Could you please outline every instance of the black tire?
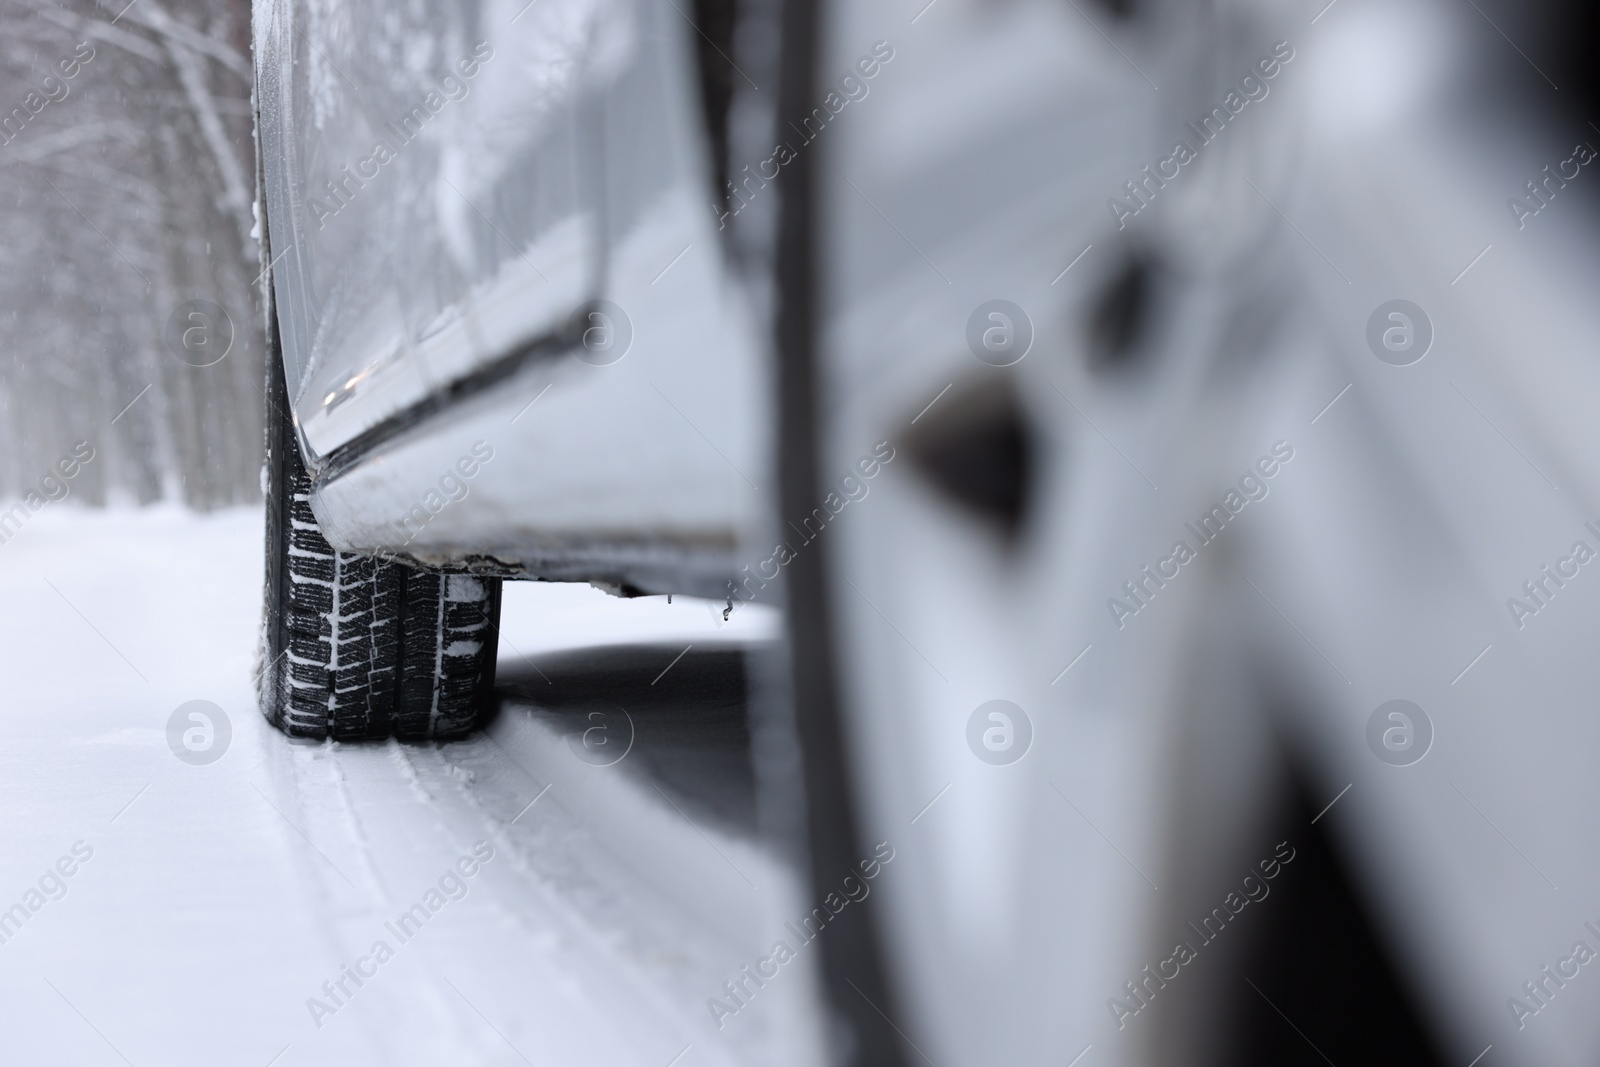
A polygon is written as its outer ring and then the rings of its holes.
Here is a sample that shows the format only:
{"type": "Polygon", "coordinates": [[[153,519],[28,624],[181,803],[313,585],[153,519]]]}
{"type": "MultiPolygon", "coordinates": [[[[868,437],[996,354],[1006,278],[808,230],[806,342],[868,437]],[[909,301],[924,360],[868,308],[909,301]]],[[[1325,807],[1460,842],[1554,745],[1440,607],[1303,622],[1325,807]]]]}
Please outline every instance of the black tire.
{"type": "Polygon", "coordinates": [[[378,739],[439,740],[463,736],[472,729],[492,693],[498,638],[501,578],[431,573],[391,560],[336,551],[323,537],[309,502],[311,483],[293,435],[274,315],[269,315],[268,431],[265,489],[267,511],[266,580],[262,665],[257,682],[260,707],[269,722],[291,736],[348,740],[378,739]]]}
{"type": "MultiPolygon", "coordinates": [[[[857,788],[851,772],[834,639],[835,608],[828,595],[833,546],[820,539],[786,568],[785,591],[795,723],[802,755],[812,890],[819,901],[832,891],[841,875],[866,856],[858,823],[857,788]]],[[[818,265],[817,154],[804,152],[779,175],[780,219],[775,261],[778,298],[774,345],[777,362],[780,507],[782,516],[806,515],[821,496],[819,469],[822,376],[817,365],[818,265]]],[[[838,1027],[833,1062],[841,1067],[903,1067],[908,1061],[891,1018],[903,1017],[894,1003],[889,959],[882,948],[876,907],[868,906],[841,911],[836,921],[841,928],[822,943],[822,978],[838,1027]]],[[[817,54],[830,4],[809,0],[783,0],[782,73],[778,107],[780,116],[804,116],[821,90],[817,54]]]]}

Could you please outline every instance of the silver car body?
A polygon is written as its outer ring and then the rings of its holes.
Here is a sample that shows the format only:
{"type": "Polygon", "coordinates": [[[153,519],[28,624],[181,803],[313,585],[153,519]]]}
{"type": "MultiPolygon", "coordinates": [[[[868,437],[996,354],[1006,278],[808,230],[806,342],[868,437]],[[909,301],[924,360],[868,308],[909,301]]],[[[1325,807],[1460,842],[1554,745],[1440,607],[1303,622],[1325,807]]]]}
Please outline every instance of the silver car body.
{"type": "Polygon", "coordinates": [[[289,0],[258,5],[255,30],[273,276],[294,420],[316,486],[312,504],[330,541],[342,549],[401,553],[429,562],[558,578],[593,579],[650,590],[724,593],[735,547],[755,523],[767,453],[766,384],[744,299],[726,280],[687,39],[695,31],[665,0],[558,0],[419,5],[334,4],[289,0]]]}

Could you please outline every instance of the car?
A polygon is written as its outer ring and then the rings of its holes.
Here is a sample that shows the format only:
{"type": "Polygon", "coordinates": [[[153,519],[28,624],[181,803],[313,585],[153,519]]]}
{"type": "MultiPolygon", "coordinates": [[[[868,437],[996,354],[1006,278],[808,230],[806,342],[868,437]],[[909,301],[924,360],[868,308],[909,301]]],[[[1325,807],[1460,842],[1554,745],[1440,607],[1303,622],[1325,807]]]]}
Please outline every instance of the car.
{"type": "MultiPolygon", "coordinates": [[[[1570,404],[1538,427],[1458,407],[1455,396],[1523,395],[1493,344],[1515,320],[1504,292],[1460,308],[1454,228],[1503,220],[1502,203],[1467,194],[1467,148],[1433,144],[1395,165],[1377,134],[1426,129],[1448,93],[1339,94],[1397,20],[1443,40],[1439,13],[1385,15],[1264,3],[853,0],[848,4],[569,0],[258,5],[255,26],[263,263],[269,298],[268,562],[261,709],[284,732],[313,738],[461,738],[491,702],[502,581],[590,582],[618,595],[675,594],[784,609],[784,663],[768,677],[757,785],[784,812],[816,902],[831,1049],[840,1063],[1079,1063],[1244,1062],[1257,1030],[1327,1002],[1312,982],[1283,1002],[1246,984],[1248,961],[1289,969],[1298,935],[1350,969],[1339,997],[1413,1063],[1441,1046],[1464,1061],[1510,1033],[1476,1026],[1518,984],[1496,982],[1578,929],[1528,912],[1503,869],[1474,880],[1483,810],[1404,768],[1428,754],[1433,729],[1419,704],[1492,700],[1453,687],[1509,636],[1476,615],[1519,550],[1506,515],[1486,516],[1455,457],[1486,455],[1479,416],[1537,472],[1593,442],[1570,404]],[[1210,950],[1221,929],[1276,909],[1296,918],[1271,951],[1241,935],[1210,950]],[[1426,357],[1436,328],[1463,336],[1462,387],[1426,357]],[[1297,875],[1340,897],[1321,911],[1286,888],[1297,875]],[[894,858],[865,907],[850,888],[894,858]],[[1229,980],[1177,979],[1198,956],[1229,980]]],[[[1576,350],[1588,318],[1554,295],[1561,262],[1590,278],[1593,259],[1552,231],[1511,251],[1551,353],[1576,350]]],[[[1455,735],[1455,772],[1509,767],[1501,799],[1538,793],[1548,753],[1478,719],[1455,735]]],[[[1547,681],[1550,730],[1590,738],[1569,708],[1592,674],[1571,655],[1547,681]]],[[[1558,527],[1562,506],[1510,479],[1504,453],[1493,468],[1521,514],[1558,527]]],[[[1553,1024],[1521,1046],[1527,1063],[1592,1044],[1553,1024]]],[[[1539,381],[1598,387],[1578,364],[1546,353],[1539,381]]],[[[1561,811],[1594,812],[1591,778],[1571,766],[1561,811]]],[[[1575,813],[1541,830],[1542,856],[1559,852],[1555,825],[1590,832],[1575,813]]],[[[1443,64],[1417,67],[1417,85],[1461,85],[1443,64]]],[[[708,998],[713,1031],[740,1005],[708,998]]],[[[1481,692],[1510,700],[1513,682],[1497,675],[1481,692]]]]}

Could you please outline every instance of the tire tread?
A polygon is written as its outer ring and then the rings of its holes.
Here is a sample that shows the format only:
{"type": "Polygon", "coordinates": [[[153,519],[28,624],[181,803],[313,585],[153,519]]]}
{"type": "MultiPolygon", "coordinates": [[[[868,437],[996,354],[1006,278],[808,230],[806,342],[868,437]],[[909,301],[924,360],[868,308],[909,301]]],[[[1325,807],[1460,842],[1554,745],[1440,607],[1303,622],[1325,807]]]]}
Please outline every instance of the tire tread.
{"type": "Polygon", "coordinates": [[[284,454],[270,464],[268,494],[284,493],[276,521],[269,521],[268,610],[264,647],[264,667],[258,686],[263,712],[272,723],[291,736],[348,741],[395,737],[405,740],[442,740],[469,733],[493,685],[501,580],[492,577],[432,574],[392,560],[337,551],[324,538],[310,505],[311,482],[293,442],[277,437],[284,454]],[[273,580],[283,583],[275,597],[273,580]]]}

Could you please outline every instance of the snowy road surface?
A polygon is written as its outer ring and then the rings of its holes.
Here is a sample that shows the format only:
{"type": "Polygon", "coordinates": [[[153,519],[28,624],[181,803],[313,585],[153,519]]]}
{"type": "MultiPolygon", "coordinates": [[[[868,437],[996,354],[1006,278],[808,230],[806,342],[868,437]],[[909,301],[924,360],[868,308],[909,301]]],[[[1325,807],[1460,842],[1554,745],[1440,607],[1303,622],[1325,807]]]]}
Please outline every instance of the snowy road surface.
{"type": "Polygon", "coordinates": [[[255,509],[199,516],[168,508],[97,513],[54,504],[0,548],[0,645],[5,665],[5,743],[0,746],[0,977],[6,1062],[155,1065],[636,1064],[642,1067],[814,1063],[816,949],[803,947],[737,1014],[714,1023],[706,1002],[771,948],[809,908],[797,877],[750,832],[739,648],[775,634],[774,617],[747,610],[719,629],[703,601],[618,601],[585,587],[508,584],[500,664],[508,697],[490,729],[464,742],[430,746],[293,744],[264,725],[250,690],[261,585],[261,514],[255,509]],[[168,745],[168,718],[191,699],[220,705],[233,735],[220,761],[191,766],[168,745]],[[567,738],[589,721],[624,730],[612,709],[625,707],[636,728],[634,747],[613,767],[583,761],[567,738]]]}

